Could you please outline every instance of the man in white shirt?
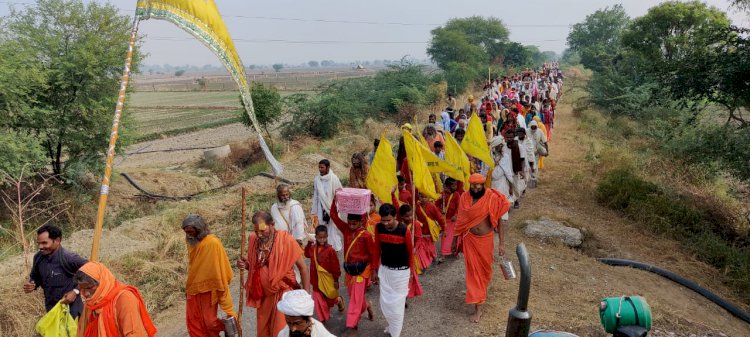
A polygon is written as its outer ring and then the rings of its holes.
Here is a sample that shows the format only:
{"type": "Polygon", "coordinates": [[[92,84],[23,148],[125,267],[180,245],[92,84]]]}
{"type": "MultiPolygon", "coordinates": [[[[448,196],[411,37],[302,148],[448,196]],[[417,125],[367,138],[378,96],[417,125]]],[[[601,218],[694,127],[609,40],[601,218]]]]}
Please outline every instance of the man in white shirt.
{"type": "Polygon", "coordinates": [[[281,300],[277,304],[277,310],[285,315],[286,325],[283,330],[279,331],[278,337],[336,337],[329,332],[321,322],[313,318],[314,308],[315,304],[311,295],[306,290],[298,289],[284,293],[281,300]]]}
{"type": "Polygon", "coordinates": [[[320,161],[318,166],[320,175],[314,177],[314,188],[312,200],[312,206],[311,211],[313,219],[315,225],[323,225],[327,226],[329,235],[328,242],[337,252],[343,250],[343,241],[342,234],[331,220],[330,213],[330,209],[334,196],[335,191],[343,186],[340,181],[330,168],[330,160],[324,159],[320,161]]]}
{"type": "Polygon", "coordinates": [[[277,186],[277,197],[278,201],[271,206],[271,213],[274,222],[276,230],[288,231],[301,246],[306,237],[305,233],[306,223],[304,211],[301,204],[296,200],[292,199],[289,186],[285,184],[281,184],[277,186]]]}

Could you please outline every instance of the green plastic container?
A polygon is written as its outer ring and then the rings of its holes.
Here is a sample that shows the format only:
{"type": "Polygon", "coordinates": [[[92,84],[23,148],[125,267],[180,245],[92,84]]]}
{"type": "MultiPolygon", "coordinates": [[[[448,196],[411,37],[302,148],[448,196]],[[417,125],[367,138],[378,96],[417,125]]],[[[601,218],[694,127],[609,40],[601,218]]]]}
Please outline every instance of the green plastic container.
{"type": "Polygon", "coordinates": [[[635,325],[650,330],[652,325],[652,318],[650,308],[645,299],[639,296],[624,296],[620,297],[614,297],[604,298],[600,303],[599,309],[601,322],[604,328],[607,333],[614,333],[618,327],[622,326],[635,325]]]}

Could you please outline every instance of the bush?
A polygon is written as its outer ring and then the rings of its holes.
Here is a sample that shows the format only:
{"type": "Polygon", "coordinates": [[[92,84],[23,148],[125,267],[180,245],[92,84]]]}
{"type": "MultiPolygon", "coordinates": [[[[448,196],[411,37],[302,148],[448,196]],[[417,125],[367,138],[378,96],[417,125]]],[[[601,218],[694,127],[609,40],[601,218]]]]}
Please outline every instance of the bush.
{"type": "MultiPolygon", "coordinates": [[[[607,172],[597,187],[596,194],[598,202],[610,208],[621,211],[630,218],[643,223],[652,231],[659,234],[666,234],[681,242],[684,248],[701,260],[725,271],[733,285],[743,294],[750,294],[750,242],[746,236],[726,230],[721,217],[713,216],[713,210],[703,204],[696,204],[687,197],[655,185],[639,177],[630,169],[619,168],[607,172]]],[[[746,295],[745,300],[750,300],[746,295]]]]}
{"type": "MultiPolygon", "coordinates": [[[[0,130],[0,144],[4,144],[0,148],[0,170],[15,178],[21,178],[22,170],[24,177],[31,176],[46,166],[45,153],[40,143],[37,138],[11,132],[7,132],[0,130]]],[[[0,178],[2,174],[0,171],[0,178]]]]}

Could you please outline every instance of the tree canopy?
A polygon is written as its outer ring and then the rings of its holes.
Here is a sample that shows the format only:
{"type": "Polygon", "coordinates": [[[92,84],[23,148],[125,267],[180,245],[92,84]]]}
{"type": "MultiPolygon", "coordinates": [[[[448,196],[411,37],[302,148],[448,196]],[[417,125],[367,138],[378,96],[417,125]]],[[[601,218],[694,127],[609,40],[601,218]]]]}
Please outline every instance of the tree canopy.
{"type": "Polygon", "coordinates": [[[445,26],[436,28],[431,31],[432,39],[428,48],[427,52],[435,63],[443,69],[451,62],[468,63],[474,65],[487,65],[500,62],[503,55],[504,47],[509,41],[509,31],[499,18],[490,17],[473,16],[466,18],[458,18],[448,21],[445,26]]]}
{"type": "MultiPolygon", "coordinates": [[[[116,6],[93,2],[53,0],[39,0],[36,5],[19,10],[11,9],[11,14],[5,19],[0,36],[0,123],[0,129],[19,135],[24,139],[35,138],[38,142],[29,146],[41,146],[55,174],[61,174],[74,165],[90,169],[102,163],[101,156],[106,151],[111,128],[112,114],[115,104],[127,46],[129,41],[132,18],[118,14],[116,6]]],[[[131,70],[136,73],[141,60],[137,47],[131,70]]],[[[118,143],[118,150],[126,144],[128,127],[121,127],[125,134],[118,143]]],[[[127,125],[128,117],[121,122],[127,125]]]]}
{"type": "Polygon", "coordinates": [[[630,20],[622,6],[623,5],[616,5],[611,8],[607,7],[586,16],[584,21],[573,25],[567,39],[570,50],[577,53],[580,57],[580,62],[586,67],[596,71],[603,70],[609,64],[619,48],[619,42],[622,31],[626,28],[630,20]]]}

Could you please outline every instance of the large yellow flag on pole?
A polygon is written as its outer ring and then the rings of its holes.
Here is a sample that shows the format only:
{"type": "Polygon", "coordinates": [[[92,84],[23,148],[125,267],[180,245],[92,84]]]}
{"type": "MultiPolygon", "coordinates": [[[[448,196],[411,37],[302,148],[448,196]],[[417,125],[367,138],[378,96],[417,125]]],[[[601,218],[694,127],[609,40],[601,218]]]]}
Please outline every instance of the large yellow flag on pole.
{"type": "Polygon", "coordinates": [[[445,160],[460,170],[462,176],[460,178],[452,177],[463,182],[465,186],[468,186],[468,179],[471,173],[469,159],[457,141],[450,133],[446,133],[445,138],[446,142],[445,147],[445,160]]]}
{"type": "Polygon", "coordinates": [[[233,42],[213,0],[138,0],[129,43],[127,51],[116,104],[109,144],[106,153],[105,169],[100,190],[96,224],[94,230],[90,260],[94,261],[98,260],[99,243],[102,231],[117,140],[119,132],[119,126],[128,86],[133,53],[137,36],[139,21],[151,18],[166,20],[171,22],[188,32],[202,42],[215,53],[228,70],[238,86],[242,103],[246,113],[252,122],[254,129],[258,136],[261,148],[266,158],[277,176],[283,172],[283,167],[273,156],[262,136],[255,113],[243,65],[235,49],[233,42]]]}
{"type": "Polygon", "coordinates": [[[380,142],[374,156],[366,181],[366,185],[381,202],[386,203],[391,203],[391,192],[398,184],[396,173],[396,159],[394,158],[391,145],[383,133],[380,138],[380,142]]]}
{"type": "Polygon", "coordinates": [[[402,130],[407,156],[408,164],[412,174],[412,182],[419,191],[421,193],[432,199],[436,199],[440,196],[436,191],[434,182],[430,171],[423,155],[423,151],[419,148],[421,145],[413,135],[407,130],[402,130]]]}
{"type": "Polygon", "coordinates": [[[461,180],[463,179],[463,175],[460,169],[448,161],[441,159],[432,151],[430,149],[425,139],[420,134],[420,142],[416,145],[422,153],[423,158],[427,164],[428,168],[431,173],[443,173],[452,178],[461,180]]]}
{"type": "Polygon", "coordinates": [[[494,168],[494,162],[491,156],[489,146],[487,142],[485,131],[479,118],[476,113],[473,112],[468,123],[466,133],[461,143],[461,147],[465,152],[465,153],[478,159],[490,166],[490,168],[494,168]]]}

